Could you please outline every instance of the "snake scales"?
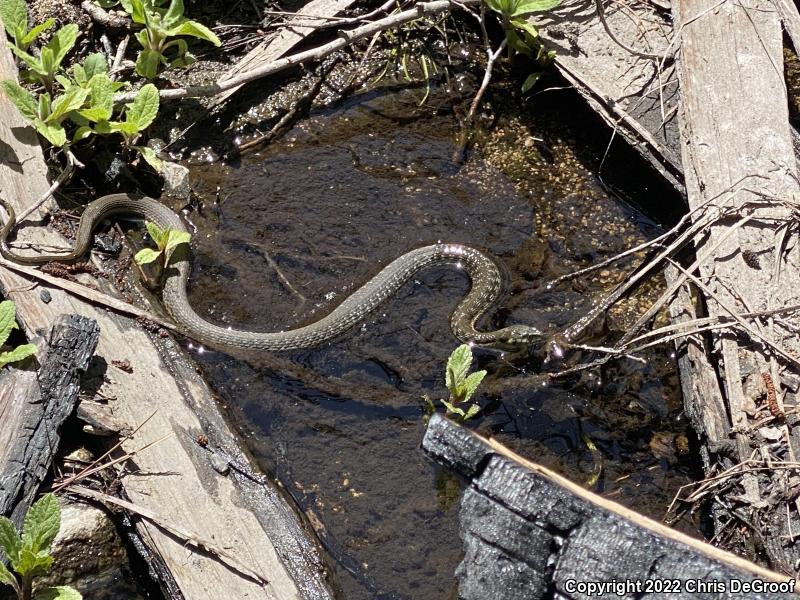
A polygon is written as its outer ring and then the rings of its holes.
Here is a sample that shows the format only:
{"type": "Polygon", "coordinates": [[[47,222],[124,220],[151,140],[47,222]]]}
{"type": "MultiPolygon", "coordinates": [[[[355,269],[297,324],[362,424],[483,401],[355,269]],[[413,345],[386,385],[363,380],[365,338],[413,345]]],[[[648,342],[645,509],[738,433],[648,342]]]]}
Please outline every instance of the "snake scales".
{"type": "MultiPolygon", "coordinates": [[[[390,297],[419,270],[428,266],[448,263],[461,266],[471,278],[470,290],[452,313],[450,323],[454,335],[461,341],[494,348],[515,348],[527,346],[541,338],[541,333],[531,326],[514,325],[490,332],[477,331],[475,323],[499,296],[502,286],[501,274],[494,261],[478,250],[462,245],[441,243],[415,249],[397,258],[335,308],[331,313],[316,322],[293,330],[265,333],[231,329],[215,325],[202,318],[192,308],[187,297],[187,285],[190,269],[188,252],[176,252],[166,270],[162,296],[164,304],[171,315],[188,336],[210,346],[275,351],[285,351],[311,348],[337,337],[364,319],[378,306],[390,297]]],[[[0,199],[10,218],[0,230],[0,252],[6,259],[23,264],[41,264],[53,261],[62,262],[76,261],[88,250],[94,226],[107,217],[122,214],[137,214],[165,229],[169,228],[186,231],[184,224],[174,212],[154,199],[126,194],[113,194],[99,198],[88,205],[82,215],[76,236],[75,250],[65,254],[25,256],[12,253],[7,244],[7,237],[16,225],[16,217],[12,207],[0,199]]]]}

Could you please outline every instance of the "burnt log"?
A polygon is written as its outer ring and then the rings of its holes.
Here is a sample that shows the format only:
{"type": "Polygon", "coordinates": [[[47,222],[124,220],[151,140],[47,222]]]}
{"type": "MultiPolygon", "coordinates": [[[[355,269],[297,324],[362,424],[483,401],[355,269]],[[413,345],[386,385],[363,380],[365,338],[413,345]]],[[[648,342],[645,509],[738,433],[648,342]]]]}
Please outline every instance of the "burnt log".
{"type": "Polygon", "coordinates": [[[730,598],[741,592],[754,599],[794,598],[794,581],[674,530],[586,490],[555,473],[517,455],[493,440],[485,439],[439,415],[432,416],[422,443],[426,453],[470,480],[460,504],[460,530],[466,556],[456,571],[461,599],[531,600],[538,598],[585,598],[594,595],[585,585],[607,585],[601,597],[632,598],[668,596],[672,598],[730,598]]]}
{"type": "Polygon", "coordinates": [[[0,514],[8,516],[19,526],[42,483],[46,478],[60,441],[60,430],[64,422],[74,411],[77,403],[81,375],[87,368],[97,346],[100,332],[96,321],[81,315],[60,315],[55,321],[48,337],[39,344],[38,358],[41,366],[37,371],[30,369],[5,369],[0,376],[0,421],[4,424],[0,436],[0,514]]]}

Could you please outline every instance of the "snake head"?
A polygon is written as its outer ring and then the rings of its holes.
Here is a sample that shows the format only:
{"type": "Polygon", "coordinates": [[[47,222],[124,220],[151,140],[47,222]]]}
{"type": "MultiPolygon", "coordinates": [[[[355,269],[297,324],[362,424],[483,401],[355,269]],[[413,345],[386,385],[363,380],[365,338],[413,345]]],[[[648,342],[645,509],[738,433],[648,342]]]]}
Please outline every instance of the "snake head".
{"type": "Polygon", "coordinates": [[[537,328],[531,326],[518,324],[506,327],[496,333],[496,342],[490,346],[499,349],[512,351],[523,350],[542,340],[544,336],[537,328]]]}

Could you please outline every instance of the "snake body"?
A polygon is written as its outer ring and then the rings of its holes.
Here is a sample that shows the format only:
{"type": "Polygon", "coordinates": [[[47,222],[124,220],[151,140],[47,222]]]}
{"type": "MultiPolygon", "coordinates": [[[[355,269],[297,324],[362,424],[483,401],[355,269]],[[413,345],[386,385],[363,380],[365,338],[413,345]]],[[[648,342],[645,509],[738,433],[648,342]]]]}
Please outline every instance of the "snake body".
{"type": "MultiPolygon", "coordinates": [[[[311,348],[335,338],[366,318],[373,310],[390,297],[419,270],[431,265],[454,264],[462,268],[471,278],[470,290],[452,313],[450,323],[454,335],[463,342],[504,349],[528,346],[542,337],[537,329],[524,325],[514,325],[490,332],[476,330],[476,322],[499,296],[502,288],[501,273],[493,260],[483,253],[469,246],[438,243],[413,250],[397,258],[335,308],[331,313],[316,322],[293,330],[267,333],[232,329],[216,325],[205,320],[192,309],[187,294],[190,265],[188,252],[175,252],[165,272],[162,296],[166,309],[188,336],[210,346],[272,351],[287,351],[311,348]]],[[[6,259],[19,263],[32,265],[50,262],[73,262],[81,258],[90,246],[94,227],[104,219],[121,214],[136,214],[164,229],[187,230],[182,221],[173,211],[154,199],[126,194],[113,194],[99,198],[88,205],[81,216],[74,251],[63,254],[24,256],[11,252],[6,239],[16,224],[16,218],[12,207],[0,198],[10,217],[0,231],[0,252],[6,259]]]]}

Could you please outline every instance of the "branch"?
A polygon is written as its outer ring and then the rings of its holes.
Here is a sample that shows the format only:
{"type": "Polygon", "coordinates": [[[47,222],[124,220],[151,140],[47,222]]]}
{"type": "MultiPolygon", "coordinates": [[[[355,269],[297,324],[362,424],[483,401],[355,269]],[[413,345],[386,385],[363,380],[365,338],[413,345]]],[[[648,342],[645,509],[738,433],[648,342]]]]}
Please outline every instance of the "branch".
{"type": "MultiPolygon", "coordinates": [[[[387,29],[427,16],[435,15],[449,11],[455,5],[449,0],[435,0],[430,2],[421,2],[410,9],[367,24],[349,31],[340,31],[337,39],[316,48],[278,59],[251,70],[243,72],[223,81],[219,80],[215,83],[160,91],[160,99],[169,100],[193,97],[212,96],[311,60],[321,59],[347,46],[387,29]]],[[[139,92],[135,91],[115,96],[115,102],[131,102],[139,92]]],[[[471,4],[480,0],[464,0],[471,4]]]]}

